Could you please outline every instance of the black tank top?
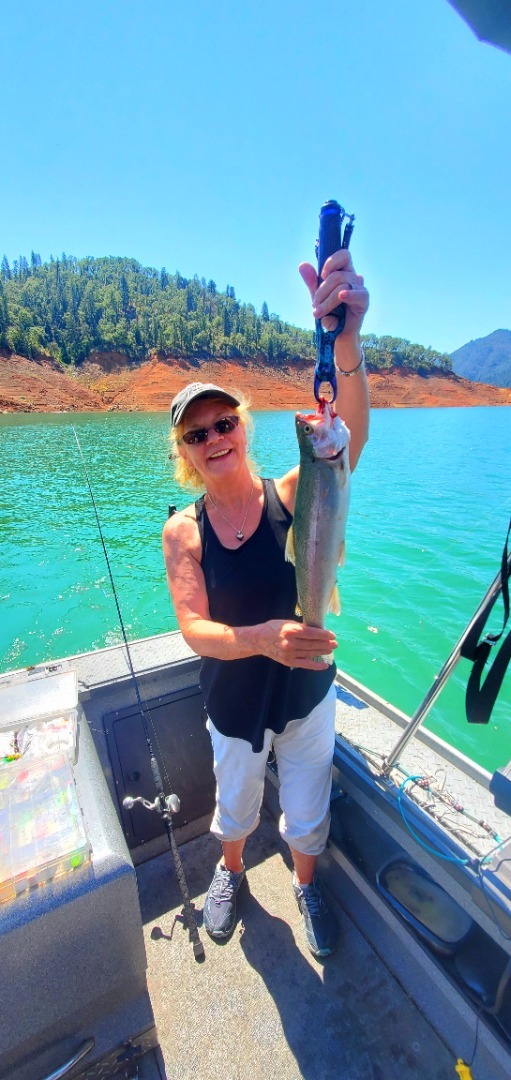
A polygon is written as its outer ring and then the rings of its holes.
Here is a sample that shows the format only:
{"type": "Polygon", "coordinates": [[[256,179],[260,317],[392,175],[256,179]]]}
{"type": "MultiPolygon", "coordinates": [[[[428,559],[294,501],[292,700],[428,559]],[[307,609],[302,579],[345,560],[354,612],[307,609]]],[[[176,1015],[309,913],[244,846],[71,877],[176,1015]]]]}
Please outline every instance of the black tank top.
{"type": "MultiPolygon", "coordinates": [[[[201,564],[205,578],[211,619],[233,626],[253,625],[272,619],[296,619],[297,592],[294,567],[284,557],[286,537],[293,518],[278,498],[273,480],[264,480],[264,506],[260,523],[254,534],[238,548],[231,550],[221,544],[209,521],[202,496],[196,503],[196,515],[202,543],[201,564]]],[[[327,670],[311,671],[299,668],[291,669],[262,655],[228,661],[211,658],[203,658],[200,680],[208,714],[217,729],[224,735],[243,739],[251,743],[254,752],[262,751],[265,728],[280,734],[290,720],[303,718],[324,698],[335,676],[335,665],[330,665],[327,670]]]]}

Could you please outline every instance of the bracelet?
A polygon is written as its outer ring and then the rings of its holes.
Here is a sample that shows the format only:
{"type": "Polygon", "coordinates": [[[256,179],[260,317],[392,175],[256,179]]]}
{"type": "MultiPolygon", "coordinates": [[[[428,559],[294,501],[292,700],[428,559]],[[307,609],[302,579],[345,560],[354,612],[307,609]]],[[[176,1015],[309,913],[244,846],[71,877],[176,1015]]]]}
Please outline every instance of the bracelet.
{"type": "Polygon", "coordinates": [[[349,377],[355,374],[364,366],[365,362],[365,355],[364,350],[362,345],[361,348],[361,357],[359,363],[354,368],[347,371],[339,368],[337,364],[335,366],[338,373],[343,376],[349,377]]]}

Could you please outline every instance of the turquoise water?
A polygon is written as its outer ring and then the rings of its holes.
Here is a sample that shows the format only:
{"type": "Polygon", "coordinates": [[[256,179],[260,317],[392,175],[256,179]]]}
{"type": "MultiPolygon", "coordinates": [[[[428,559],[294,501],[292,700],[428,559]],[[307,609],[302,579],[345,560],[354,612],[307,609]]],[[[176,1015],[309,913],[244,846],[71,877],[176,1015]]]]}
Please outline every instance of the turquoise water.
{"type": "MultiPolygon", "coordinates": [[[[355,474],[349,520],[347,564],[339,574],[343,613],[329,620],[339,639],[338,665],[406,712],[413,714],[497,573],[511,509],[509,443],[510,411],[504,407],[467,409],[376,410],[371,417],[371,438],[355,474]]],[[[94,515],[73,431],[75,425],[93,487],[128,637],[133,639],[178,628],[166,589],[159,539],[169,503],[184,505],[189,499],[174,485],[167,457],[168,420],[165,414],[0,415],[0,534],[2,555],[0,571],[0,671],[117,643],[122,637],[94,515]]],[[[470,665],[461,660],[426,725],[490,770],[511,759],[511,671],[487,728],[467,725],[464,712],[464,688],[470,665]]],[[[293,414],[287,411],[255,414],[253,454],[263,475],[278,475],[297,462],[293,414]]],[[[497,604],[488,629],[500,630],[502,606],[497,604]]]]}

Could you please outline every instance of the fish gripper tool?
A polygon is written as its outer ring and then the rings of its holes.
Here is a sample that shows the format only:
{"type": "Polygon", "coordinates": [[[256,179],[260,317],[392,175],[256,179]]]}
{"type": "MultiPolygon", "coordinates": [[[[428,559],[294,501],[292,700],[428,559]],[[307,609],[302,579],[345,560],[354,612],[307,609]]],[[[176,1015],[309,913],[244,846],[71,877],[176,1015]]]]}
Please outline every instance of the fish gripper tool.
{"type": "MultiPolygon", "coordinates": [[[[354,226],[354,215],[350,215],[334,200],[329,200],[320,209],[319,237],[316,243],[316,254],[318,262],[318,286],[321,282],[321,272],[328,257],[342,248],[348,249],[354,226]]],[[[330,403],[334,402],[337,396],[337,382],[334,353],[335,341],[344,328],[346,315],[346,306],[343,302],[328,315],[337,317],[337,326],[332,330],[325,330],[321,324],[321,320],[317,319],[315,323],[315,340],[317,352],[317,359],[314,374],[314,395],[317,402],[323,400],[320,391],[322,384],[329,384],[332,391],[330,403]]]]}

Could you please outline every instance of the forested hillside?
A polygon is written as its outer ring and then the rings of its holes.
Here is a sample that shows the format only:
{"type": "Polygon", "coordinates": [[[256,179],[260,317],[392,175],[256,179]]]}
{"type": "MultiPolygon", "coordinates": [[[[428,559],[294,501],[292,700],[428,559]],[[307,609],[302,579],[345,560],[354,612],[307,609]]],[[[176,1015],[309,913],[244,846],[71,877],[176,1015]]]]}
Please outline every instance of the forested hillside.
{"type": "Polygon", "coordinates": [[[499,329],[483,338],[474,340],[466,344],[452,354],[453,370],[465,379],[502,387],[511,387],[511,330],[499,329]]]}
{"type": "MultiPolygon", "coordinates": [[[[238,359],[260,359],[273,366],[300,360],[312,362],[315,354],[312,330],[303,330],[285,323],[264,304],[259,314],[251,303],[240,303],[231,284],[221,293],[214,281],[196,276],[188,280],[179,273],[144,267],[133,259],[112,257],[79,259],[66,255],[43,264],[39,255],[33,252],[29,260],[22,256],[11,265],[5,255],[0,266],[0,346],[26,357],[51,356],[67,365],[79,365],[94,352],[118,352],[137,362],[157,351],[175,357],[238,359]]],[[[399,338],[365,335],[364,341],[369,370],[386,371],[398,366],[422,374],[451,370],[450,356],[399,338]]]]}

